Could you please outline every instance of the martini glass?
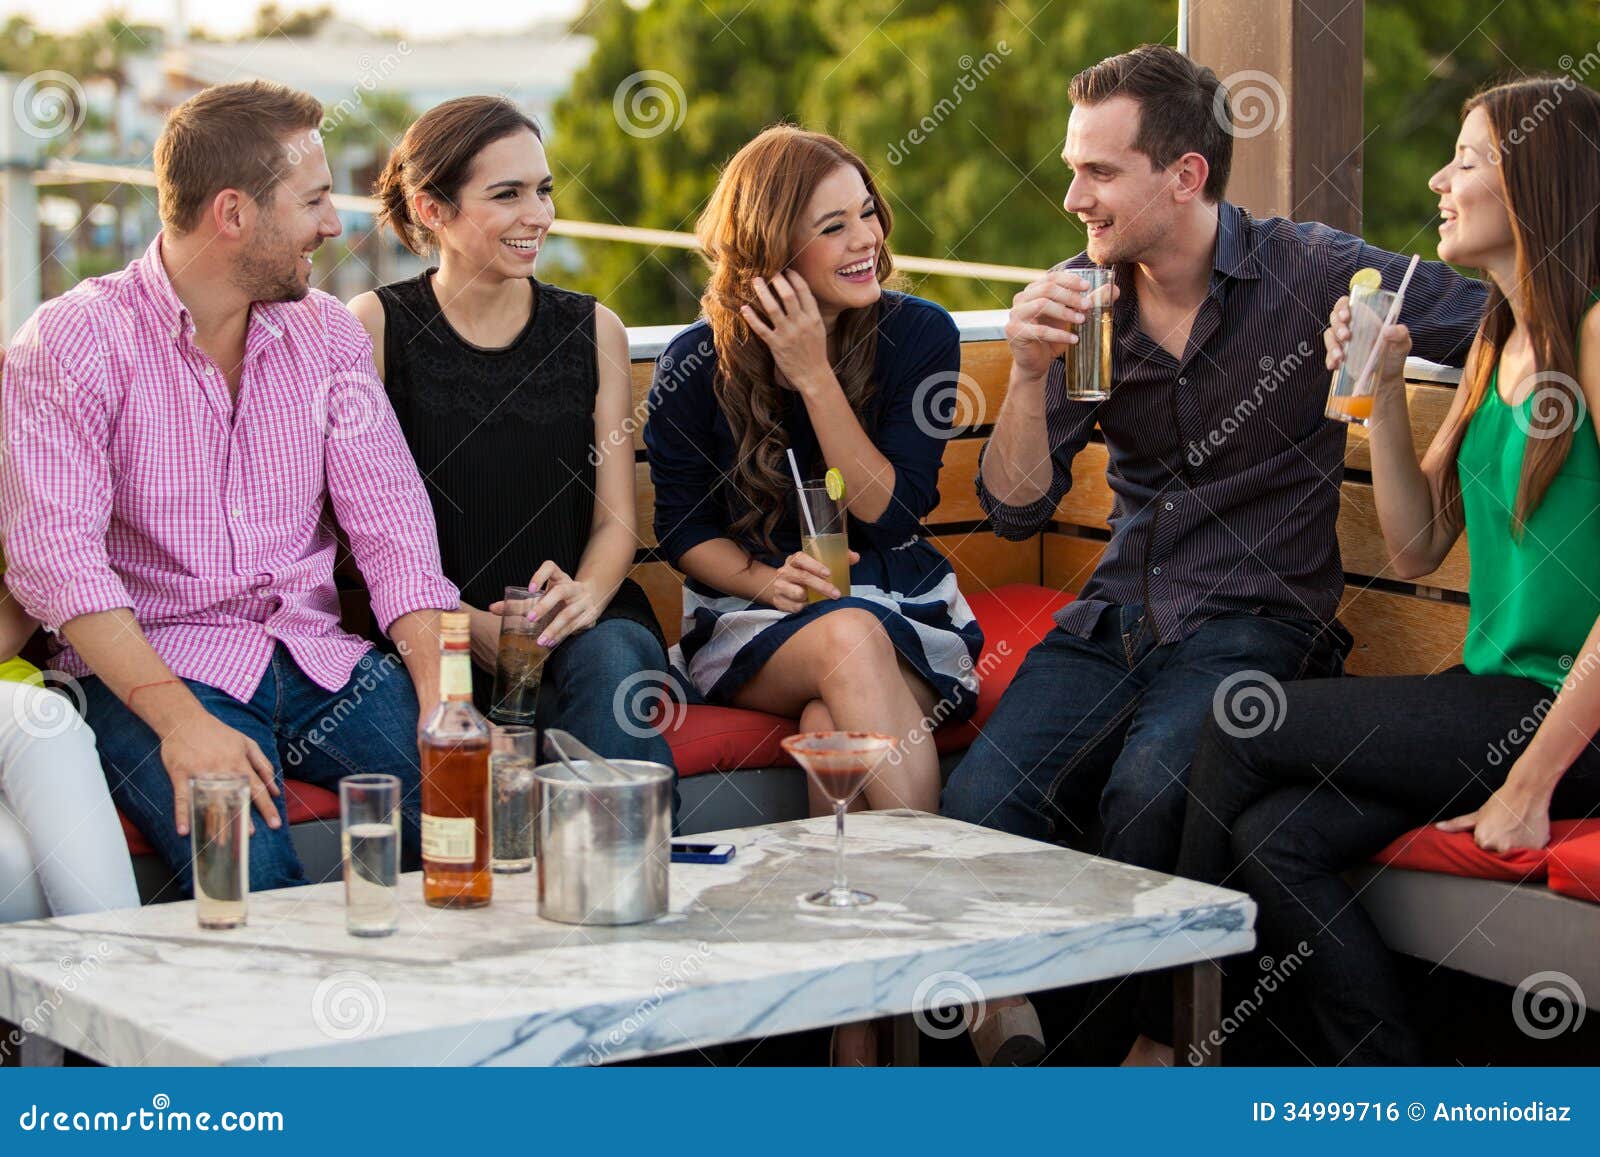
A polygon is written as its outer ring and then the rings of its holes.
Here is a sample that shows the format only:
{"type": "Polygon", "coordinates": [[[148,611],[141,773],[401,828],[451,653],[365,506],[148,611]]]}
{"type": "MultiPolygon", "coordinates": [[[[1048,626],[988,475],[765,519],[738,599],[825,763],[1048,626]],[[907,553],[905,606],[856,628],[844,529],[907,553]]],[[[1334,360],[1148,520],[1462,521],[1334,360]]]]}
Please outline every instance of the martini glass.
{"type": "Polygon", "coordinates": [[[784,738],[781,745],[806,771],[812,782],[834,804],[836,819],[836,838],[834,882],[830,888],[802,895],[802,902],[818,907],[843,908],[872,904],[877,897],[848,887],[844,864],[845,817],[848,806],[895,743],[891,737],[867,732],[831,731],[803,733],[784,738]]]}

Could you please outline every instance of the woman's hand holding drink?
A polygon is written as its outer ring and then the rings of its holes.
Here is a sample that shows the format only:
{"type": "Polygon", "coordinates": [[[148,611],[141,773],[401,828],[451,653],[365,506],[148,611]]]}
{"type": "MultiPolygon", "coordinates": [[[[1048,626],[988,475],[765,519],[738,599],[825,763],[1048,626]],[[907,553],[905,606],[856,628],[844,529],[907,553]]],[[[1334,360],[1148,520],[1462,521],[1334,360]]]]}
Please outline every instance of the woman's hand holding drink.
{"type": "Polygon", "coordinates": [[[1351,295],[1341,297],[1330,314],[1330,326],[1324,333],[1327,366],[1334,374],[1324,415],[1354,424],[1367,425],[1371,420],[1378,395],[1397,388],[1403,392],[1405,362],[1412,346],[1406,326],[1387,322],[1398,311],[1406,281],[1397,294],[1382,290],[1381,276],[1376,269],[1360,269],[1350,280],[1351,295]]]}
{"type": "MultiPolygon", "coordinates": [[[[788,556],[767,587],[761,600],[778,610],[788,613],[798,612],[811,603],[848,594],[848,571],[845,572],[845,589],[838,587],[829,566],[819,558],[803,550],[788,556]]],[[[859,561],[859,554],[846,548],[848,562],[852,564],[859,561]]]]}

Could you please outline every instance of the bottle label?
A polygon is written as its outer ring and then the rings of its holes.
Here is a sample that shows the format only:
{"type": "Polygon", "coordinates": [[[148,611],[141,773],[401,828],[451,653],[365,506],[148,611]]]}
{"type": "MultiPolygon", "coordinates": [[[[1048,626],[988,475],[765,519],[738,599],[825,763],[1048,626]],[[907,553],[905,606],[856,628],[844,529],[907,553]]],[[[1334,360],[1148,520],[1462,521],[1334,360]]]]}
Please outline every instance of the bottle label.
{"type": "Polygon", "coordinates": [[[441,657],[440,678],[440,694],[442,700],[457,698],[472,698],[472,672],[470,654],[450,651],[441,657]]]}
{"type": "Polygon", "coordinates": [[[476,823],[472,818],[441,817],[423,814],[421,818],[421,848],[423,858],[430,861],[448,863],[473,863],[475,859],[476,823]]]}

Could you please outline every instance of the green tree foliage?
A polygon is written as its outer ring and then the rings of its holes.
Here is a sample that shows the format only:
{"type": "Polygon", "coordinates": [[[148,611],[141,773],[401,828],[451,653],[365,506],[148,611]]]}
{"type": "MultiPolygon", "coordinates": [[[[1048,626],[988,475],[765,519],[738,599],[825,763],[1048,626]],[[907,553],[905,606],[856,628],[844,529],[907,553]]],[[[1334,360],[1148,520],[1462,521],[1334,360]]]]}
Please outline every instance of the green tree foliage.
{"type": "Polygon", "coordinates": [[[270,0],[258,7],[251,36],[257,38],[280,36],[291,38],[302,38],[315,35],[335,14],[331,6],[325,5],[310,9],[286,10],[270,0]]]}
{"type": "MultiPolygon", "coordinates": [[[[559,179],[558,208],[565,216],[676,230],[691,229],[723,163],[760,128],[782,120],[834,133],[864,156],[885,189],[895,216],[894,249],[899,253],[1038,267],[1081,249],[1083,230],[1061,208],[1068,174],[1060,162],[1070,76],[1092,62],[1145,41],[1176,42],[1176,0],[1006,0],[1006,4],[938,0],[657,0],[640,10],[621,0],[591,0],[577,27],[598,40],[597,52],[557,109],[549,151],[559,179]],[[628,132],[613,111],[617,90],[646,69],[669,75],[682,96],[655,80],[672,104],[661,132],[628,132]]],[[[1600,64],[1581,70],[1586,53],[1600,53],[1600,0],[1485,5],[1477,0],[1366,0],[1364,198],[1367,236],[1388,247],[1432,254],[1435,198],[1426,178],[1450,156],[1462,100],[1486,83],[1537,71],[1563,71],[1600,86],[1600,64]]],[[[704,267],[690,252],[633,245],[584,243],[585,270],[571,278],[637,324],[683,322],[694,315],[704,267]]],[[[908,279],[909,286],[955,309],[1006,306],[1016,285],[949,278],[908,279]]]]}
{"type": "Polygon", "coordinates": [[[1452,156],[1462,102],[1486,85],[1538,73],[1562,74],[1600,88],[1600,3],[1596,0],[1488,5],[1472,0],[1366,0],[1364,113],[1367,136],[1363,170],[1364,233],[1375,243],[1395,250],[1433,256],[1438,197],[1427,189],[1428,178],[1452,156]]]}

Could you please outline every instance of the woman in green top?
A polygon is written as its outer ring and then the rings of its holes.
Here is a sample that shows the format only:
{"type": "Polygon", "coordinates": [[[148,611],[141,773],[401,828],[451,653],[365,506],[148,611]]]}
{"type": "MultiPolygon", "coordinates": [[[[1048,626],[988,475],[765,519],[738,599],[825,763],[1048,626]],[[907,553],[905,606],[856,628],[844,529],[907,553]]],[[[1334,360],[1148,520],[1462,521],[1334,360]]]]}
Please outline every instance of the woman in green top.
{"type": "Polygon", "coordinates": [[[137,906],[139,902],[124,835],[119,824],[101,768],[92,732],[69,697],[52,687],[76,688],[65,676],[45,675],[16,654],[38,626],[0,583],[0,923],[137,906]]]}
{"type": "MultiPolygon", "coordinates": [[[[1469,541],[1471,612],[1463,666],[1428,676],[1318,680],[1273,687],[1269,716],[1240,729],[1221,703],[1196,752],[1177,875],[1246,889],[1257,900],[1262,954],[1295,963],[1296,1009],[1309,1013],[1311,1033],[1294,1042],[1315,1063],[1417,1063],[1423,1055],[1386,946],[1342,875],[1411,828],[1433,821],[1491,851],[1543,847],[1552,819],[1600,815],[1600,528],[1600,446],[1591,413],[1600,410],[1600,225],[1593,208],[1600,186],[1600,94],[1564,78],[1532,78],[1489,89],[1466,103],[1454,158],[1429,181],[1440,200],[1439,258],[1481,270],[1491,284],[1486,311],[1451,411],[1421,463],[1413,447],[1402,369],[1410,340],[1401,325],[1386,330],[1371,427],[1372,470],[1378,515],[1397,575],[1417,579],[1437,569],[1463,530],[1469,541]]],[[[1170,1062],[1160,987],[1146,984],[1144,1029],[1129,1062],[1170,1062]]],[[[1327,365],[1340,365],[1350,317],[1343,299],[1333,311],[1327,365]]]]}

